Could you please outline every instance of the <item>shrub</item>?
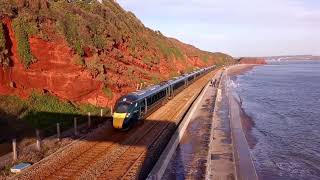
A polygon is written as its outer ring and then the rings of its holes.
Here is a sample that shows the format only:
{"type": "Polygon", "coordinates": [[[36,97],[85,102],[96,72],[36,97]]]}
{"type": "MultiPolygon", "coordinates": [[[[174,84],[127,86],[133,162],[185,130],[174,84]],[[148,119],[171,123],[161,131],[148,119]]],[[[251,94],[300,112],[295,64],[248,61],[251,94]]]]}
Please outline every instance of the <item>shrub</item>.
{"type": "Polygon", "coordinates": [[[106,96],[110,99],[114,96],[113,95],[112,91],[109,87],[105,86],[104,88],[103,86],[103,91],[106,96]]]}
{"type": "Polygon", "coordinates": [[[84,56],[84,51],[82,45],[82,40],[81,36],[79,32],[79,26],[78,26],[81,21],[80,17],[76,15],[70,13],[66,13],[60,21],[58,21],[60,28],[66,38],[67,41],[72,48],[73,46],[73,48],[78,55],[82,57],[84,56]]]}
{"type": "Polygon", "coordinates": [[[133,75],[134,71],[133,67],[129,66],[127,70],[128,76],[131,78],[133,75]]]}
{"type": "Polygon", "coordinates": [[[82,57],[84,56],[84,51],[81,44],[80,40],[76,40],[75,45],[75,49],[77,54],[82,57]]]}
{"type": "Polygon", "coordinates": [[[28,29],[31,34],[31,32],[30,28],[28,28],[28,24],[21,18],[15,18],[13,22],[13,26],[15,34],[15,36],[17,40],[18,52],[20,59],[27,69],[29,66],[33,61],[33,55],[32,57],[29,41],[28,29]]]}
{"type": "Polygon", "coordinates": [[[3,24],[1,22],[0,25],[0,65],[2,65],[6,67],[8,67],[10,64],[10,60],[9,56],[8,51],[6,48],[6,44],[5,33],[3,28],[3,24]]]}
{"type": "Polygon", "coordinates": [[[161,81],[159,77],[159,75],[152,75],[151,78],[151,83],[154,84],[159,84],[161,81]]]}
{"type": "Polygon", "coordinates": [[[25,110],[27,106],[26,102],[25,102],[19,98],[15,96],[0,96],[0,109],[6,113],[8,114],[19,115],[19,112],[23,112],[24,108],[25,110]]]}
{"type": "Polygon", "coordinates": [[[100,108],[93,105],[88,104],[82,105],[76,105],[69,102],[65,102],[60,100],[56,97],[49,94],[45,94],[37,92],[33,92],[28,100],[22,100],[15,96],[0,96],[0,108],[2,111],[0,111],[0,116],[2,112],[13,115],[25,122],[29,124],[33,127],[42,129],[50,127],[55,126],[56,123],[62,123],[64,127],[72,124],[74,116],[85,115],[90,112],[94,115],[100,115],[100,108]]]}
{"type": "MultiPolygon", "coordinates": [[[[177,41],[173,40],[167,38],[158,31],[154,31],[144,26],[140,20],[131,12],[123,10],[116,1],[110,0],[104,0],[103,4],[90,0],[73,0],[67,1],[63,0],[45,1],[45,8],[38,9],[38,1],[34,1],[36,6],[35,10],[26,6],[26,3],[21,7],[17,5],[17,0],[13,1],[0,1],[0,14],[15,14],[11,17],[17,17],[15,21],[22,19],[21,23],[14,23],[17,27],[15,31],[17,35],[19,43],[19,55],[26,66],[30,65],[33,59],[30,49],[29,44],[27,40],[30,35],[39,28],[41,33],[40,36],[46,39],[55,39],[54,34],[51,38],[51,33],[45,34],[47,22],[56,22],[54,28],[61,36],[65,38],[68,43],[79,56],[83,57],[85,53],[83,49],[87,47],[98,53],[111,54],[121,47],[126,47],[129,51],[130,55],[138,59],[142,59],[147,65],[157,64],[161,58],[165,57],[171,68],[174,69],[172,59],[185,60],[187,56],[192,57],[196,56],[201,58],[205,62],[212,60],[213,63],[215,58],[211,52],[206,55],[202,55],[206,53],[193,47],[186,46],[177,41]],[[152,60],[143,57],[144,54],[152,54],[152,60]],[[20,30],[22,25],[25,30],[20,30]]],[[[120,60],[125,61],[122,56],[118,56],[120,60]]]]}
{"type": "Polygon", "coordinates": [[[4,24],[0,23],[0,48],[5,49],[6,43],[6,41],[4,31],[3,25],[4,24]]]}
{"type": "Polygon", "coordinates": [[[44,94],[36,92],[33,92],[29,98],[27,102],[28,110],[27,114],[23,118],[23,120],[29,123],[34,127],[41,128],[45,128],[55,124],[55,123],[62,122],[67,122],[71,123],[72,119],[71,115],[76,115],[81,113],[74,105],[68,102],[64,102],[59,100],[58,98],[48,94],[44,94]]]}
{"type": "Polygon", "coordinates": [[[176,58],[182,60],[186,59],[185,58],[184,55],[179,48],[172,44],[166,40],[160,40],[157,42],[157,46],[160,51],[161,51],[165,58],[169,59],[172,58],[176,58]]]}
{"type": "Polygon", "coordinates": [[[204,54],[201,56],[201,60],[205,62],[206,63],[208,63],[209,59],[209,55],[208,54],[204,54]]]}
{"type": "Polygon", "coordinates": [[[80,105],[79,107],[80,111],[84,114],[87,114],[89,111],[91,114],[92,115],[100,115],[100,110],[103,109],[105,110],[105,108],[97,107],[91,104],[83,104],[85,105],[80,105]]]}
{"type": "Polygon", "coordinates": [[[149,66],[152,66],[152,58],[149,56],[144,56],[143,59],[143,63],[149,66]]]}

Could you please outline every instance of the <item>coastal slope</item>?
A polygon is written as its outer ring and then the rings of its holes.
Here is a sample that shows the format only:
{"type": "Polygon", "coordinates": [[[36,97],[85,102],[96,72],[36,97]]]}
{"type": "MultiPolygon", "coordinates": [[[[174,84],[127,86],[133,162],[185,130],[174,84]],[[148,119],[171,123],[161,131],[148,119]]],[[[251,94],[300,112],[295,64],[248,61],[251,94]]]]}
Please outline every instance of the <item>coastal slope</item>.
{"type": "Polygon", "coordinates": [[[71,1],[61,0],[57,1],[37,0],[21,0],[17,1],[5,0],[0,2],[0,15],[1,19],[0,34],[0,95],[17,95],[26,99],[35,91],[52,95],[57,97],[61,100],[68,101],[79,104],[91,104],[96,106],[111,107],[120,96],[136,89],[137,85],[142,83],[146,85],[154,84],[197,68],[215,64],[220,65],[233,63],[233,57],[222,53],[214,53],[203,51],[172,38],[167,38],[159,31],[155,31],[148,28],[131,12],[123,10],[114,0],[106,0],[101,3],[94,1],[71,1]]]}

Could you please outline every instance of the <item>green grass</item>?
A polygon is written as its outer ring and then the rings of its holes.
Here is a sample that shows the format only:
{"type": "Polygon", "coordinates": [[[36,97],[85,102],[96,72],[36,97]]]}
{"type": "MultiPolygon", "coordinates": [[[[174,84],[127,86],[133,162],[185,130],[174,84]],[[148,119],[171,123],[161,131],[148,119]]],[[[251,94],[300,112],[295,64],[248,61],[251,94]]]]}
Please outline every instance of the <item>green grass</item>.
{"type": "Polygon", "coordinates": [[[5,166],[1,169],[0,170],[0,178],[2,174],[3,177],[4,176],[10,175],[11,173],[10,168],[11,170],[11,166],[7,165],[5,166]]]}
{"type": "Polygon", "coordinates": [[[42,129],[54,126],[57,123],[62,123],[66,125],[71,125],[73,121],[73,117],[78,116],[85,116],[89,111],[93,115],[100,115],[100,110],[103,109],[105,113],[109,110],[105,108],[98,107],[88,104],[80,105],[76,105],[70,102],[66,102],[62,101],[55,97],[49,94],[45,94],[36,92],[33,92],[31,96],[26,100],[22,100],[15,96],[0,96],[0,110],[5,112],[7,114],[14,115],[23,122],[28,124],[32,127],[42,129]]]}
{"type": "MultiPolygon", "coordinates": [[[[100,115],[101,108],[94,106],[95,105],[89,104],[82,104],[84,105],[79,105],[78,107],[82,115],[83,114],[90,112],[92,116],[93,115],[100,115]]],[[[102,109],[106,109],[104,108],[102,108],[102,109]]]]}
{"type": "Polygon", "coordinates": [[[27,107],[27,103],[19,98],[15,96],[0,96],[0,110],[7,114],[10,114],[15,115],[19,117],[20,115],[21,117],[24,112],[27,107]]]}
{"type": "Polygon", "coordinates": [[[70,115],[74,115],[81,114],[81,113],[73,104],[66,102],[59,101],[59,99],[53,96],[45,94],[41,94],[36,92],[34,92],[30,97],[27,102],[29,110],[28,110],[27,114],[23,118],[24,121],[26,121],[32,125],[33,127],[42,128],[48,127],[53,124],[64,121],[72,121],[72,119],[69,119],[70,115]]]}

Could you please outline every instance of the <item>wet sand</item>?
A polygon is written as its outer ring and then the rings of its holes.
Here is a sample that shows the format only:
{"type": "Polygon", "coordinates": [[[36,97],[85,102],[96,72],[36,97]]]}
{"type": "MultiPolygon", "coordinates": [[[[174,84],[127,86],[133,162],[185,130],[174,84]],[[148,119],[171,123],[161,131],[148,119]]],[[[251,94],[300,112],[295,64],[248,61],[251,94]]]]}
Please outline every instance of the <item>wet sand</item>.
{"type": "Polygon", "coordinates": [[[228,74],[230,77],[231,78],[236,78],[236,76],[240,75],[248,71],[252,70],[255,66],[260,66],[256,64],[237,64],[239,65],[235,65],[229,68],[228,69],[228,74]]]}

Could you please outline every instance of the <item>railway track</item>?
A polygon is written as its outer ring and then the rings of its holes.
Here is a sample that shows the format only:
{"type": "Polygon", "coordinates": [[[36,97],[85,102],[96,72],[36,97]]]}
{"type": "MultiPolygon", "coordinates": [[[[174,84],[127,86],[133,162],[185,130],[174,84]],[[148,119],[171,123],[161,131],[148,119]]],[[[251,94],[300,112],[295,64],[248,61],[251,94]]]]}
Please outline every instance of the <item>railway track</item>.
{"type": "Polygon", "coordinates": [[[125,132],[114,130],[110,122],[103,128],[74,144],[66,148],[62,151],[36,164],[24,172],[13,178],[16,179],[141,179],[146,178],[177,126],[185,113],[205,85],[213,76],[216,71],[209,73],[202,77],[184,90],[165,105],[148,117],[144,123],[135,127],[129,131],[125,132]]]}

